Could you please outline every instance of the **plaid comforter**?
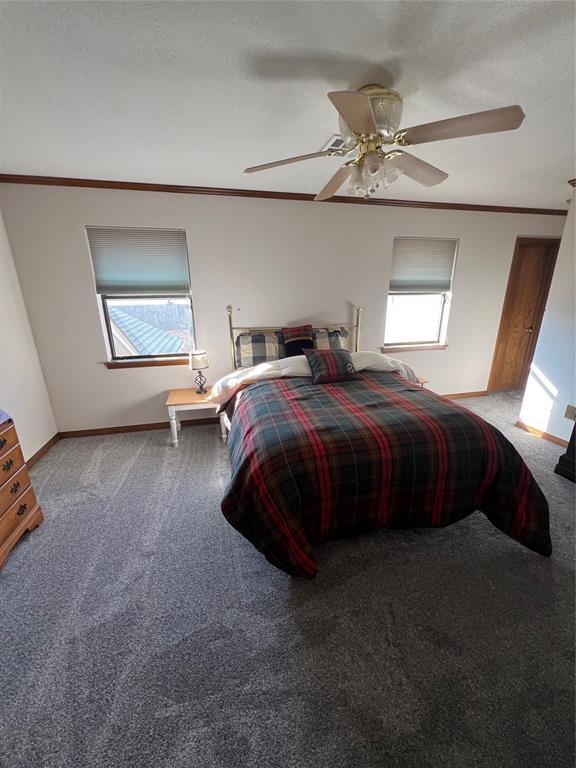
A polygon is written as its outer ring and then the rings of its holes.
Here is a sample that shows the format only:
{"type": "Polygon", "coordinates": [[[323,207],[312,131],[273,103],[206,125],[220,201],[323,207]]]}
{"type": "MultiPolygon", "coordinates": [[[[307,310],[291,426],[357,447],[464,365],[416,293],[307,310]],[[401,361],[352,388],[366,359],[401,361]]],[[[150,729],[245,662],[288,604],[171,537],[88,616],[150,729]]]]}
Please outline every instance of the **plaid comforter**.
{"type": "Polygon", "coordinates": [[[251,384],[240,394],[228,437],[233,476],[221,505],[227,520],[260,550],[272,564],[292,575],[313,577],[317,572],[316,546],[327,540],[380,528],[447,526],[480,509],[497,528],[541,555],[551,554],[547,501],[515,448],[498,430],[467,409],[409,382],[396,373],[363,372],[358,380],[314,386],[308,378],[283,378],[251,384]]]}

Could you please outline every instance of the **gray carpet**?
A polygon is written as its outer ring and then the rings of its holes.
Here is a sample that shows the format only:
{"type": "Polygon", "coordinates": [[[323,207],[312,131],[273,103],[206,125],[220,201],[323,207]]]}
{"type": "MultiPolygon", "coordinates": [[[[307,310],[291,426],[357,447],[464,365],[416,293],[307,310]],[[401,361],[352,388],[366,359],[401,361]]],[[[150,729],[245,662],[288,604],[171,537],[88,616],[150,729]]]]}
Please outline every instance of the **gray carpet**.
{"type": "Polygon", "coordinates": [[[495,530],[480,513],[446,530],[386,531],[324,546],[316,581],[294,580],[270,566],[222,517],[218,506],[230,471],[227,456],[215,425],[184,429],[178,449],[170,448],[166,432],[151,432],[61,441],[31,472],[47,521],[17,546],[0,575],[0,765],[4,768],[146,768],[311,768],[572,768],[574,764],[574,717],[573,552],[574,486],[551,471],[562,449],[514,429],[518,401],[506,395],[465,401],[466,405],[500,426],[521,451],[550,501],[554,554],[550,560],[533,554],[495,530]]]}

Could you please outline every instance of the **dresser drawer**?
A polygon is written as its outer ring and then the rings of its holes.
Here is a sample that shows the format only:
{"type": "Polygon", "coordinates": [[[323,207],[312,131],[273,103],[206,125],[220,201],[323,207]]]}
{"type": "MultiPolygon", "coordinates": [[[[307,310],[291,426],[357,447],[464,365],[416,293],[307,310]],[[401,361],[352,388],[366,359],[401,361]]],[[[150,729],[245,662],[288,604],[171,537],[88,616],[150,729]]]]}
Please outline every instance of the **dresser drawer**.
{"type": "Polygon", "coordinates": [[[0,487],[0,517],[15,502],[30,485],[30,479],[28,473],[27,468],[24,466],[0,487]]]}
{"type": "Polygon", "coordinates": [[[0,457],[0,485],[4,484],[7,480],[13,476],[24,464],[23,454],[19,445],[18,445],[0,457]]]}
{"type": "Polygon", "coordinates": [[[13,425],[0,433],[0,457],[2,456],[14,447],[18,443],[18,439],[15,426],[13,425]]]}
{"type": "Polygon", "coordinates": [[[12,534],[35,508],[37,503],[33,488],[30,487],[7,511],[0,519],[0,546],[12,534]]]}

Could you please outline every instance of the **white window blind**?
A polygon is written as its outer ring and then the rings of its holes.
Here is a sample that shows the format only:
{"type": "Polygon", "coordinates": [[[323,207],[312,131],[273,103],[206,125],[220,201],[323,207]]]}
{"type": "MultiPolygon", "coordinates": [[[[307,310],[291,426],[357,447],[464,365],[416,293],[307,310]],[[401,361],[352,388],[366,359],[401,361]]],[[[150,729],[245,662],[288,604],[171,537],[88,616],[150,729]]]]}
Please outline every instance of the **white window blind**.
{"type": "Polygon", "coordinates": [[[424,238],[414,238],[403,237],[394,239],[392,270],[390,282],[390,292],[446,292],[451,290],[453,272],[458,241],[454,239],[424,238]]]}
{"type": "Polygon", "coordinates": [[[186,294],[190,293],[190,280],[185,231],[176,229],[97,227],[86,227],[93,264],[97,293],[108,295],[147,295],[186,294]]]}

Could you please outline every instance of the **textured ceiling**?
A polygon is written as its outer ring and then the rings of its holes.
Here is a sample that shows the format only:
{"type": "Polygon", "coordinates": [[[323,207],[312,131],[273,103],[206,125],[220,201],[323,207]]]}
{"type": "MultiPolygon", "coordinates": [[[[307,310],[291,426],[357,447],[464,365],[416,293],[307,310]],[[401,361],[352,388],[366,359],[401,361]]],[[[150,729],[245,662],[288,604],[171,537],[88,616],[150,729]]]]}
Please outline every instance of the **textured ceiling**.
{"type": "Polygon", "coordinates": [[[355,88],[374,81],[397,88],[405,99],[403,127],[518,102],[528,115],[519,131],[422,145],[412,151],[450,174],[448,181],[429,190],[402,178],[383,197],[566,208],[567,180],[574,177],[574,3],[568,2],[495,1],[396,2],[0,2],[2,74],[2,172],[99,178],[312,193],[318,191],[340,163],[336,158],[324,158],[246,176],[243,167],[320,149],[337,129],[336,113],[325,95],[329,90],[355,88]]]}

